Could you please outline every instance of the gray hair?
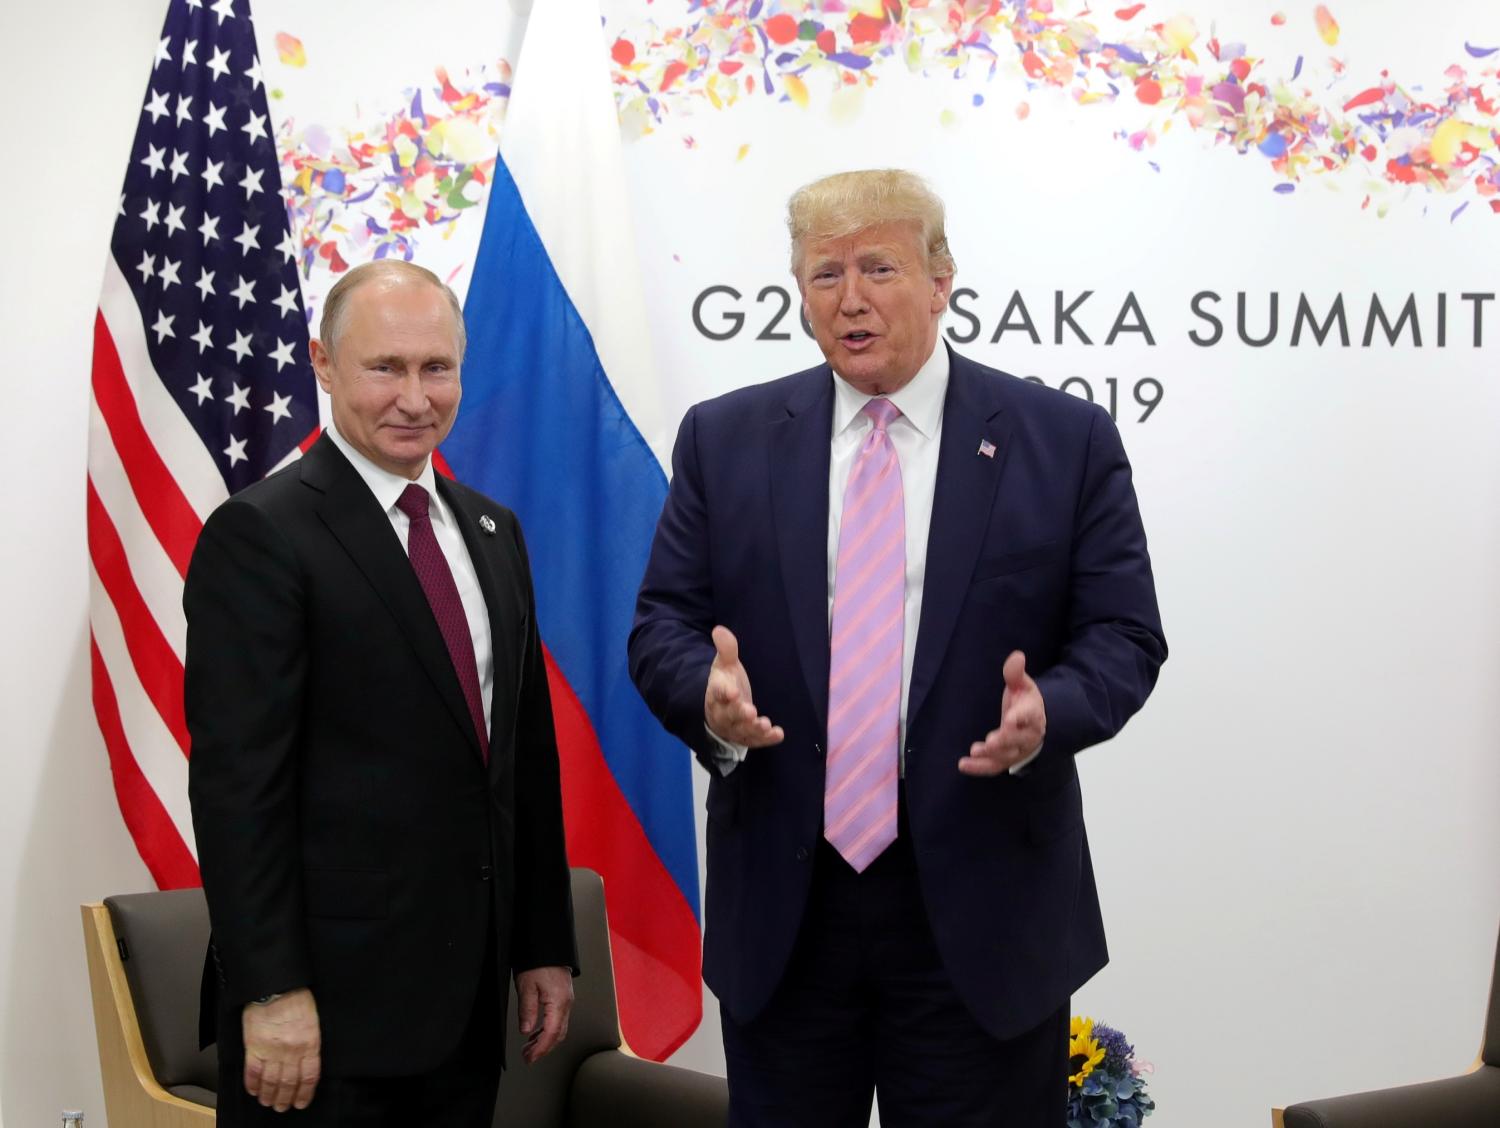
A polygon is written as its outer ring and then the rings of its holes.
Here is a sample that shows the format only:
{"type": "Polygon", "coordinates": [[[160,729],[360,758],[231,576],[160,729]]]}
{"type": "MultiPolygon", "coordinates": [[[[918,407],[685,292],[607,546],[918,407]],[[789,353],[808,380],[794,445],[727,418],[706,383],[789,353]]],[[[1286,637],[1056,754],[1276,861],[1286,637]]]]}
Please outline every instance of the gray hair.
{"type": "Polygon", "coordinates": [[[801,273],[803,250],[808,242],[845,237],[882,223],[906,222],[918,227],[920,243],[926,250],[928,272],[936,278],[953,276],[956,266],[944,231],[944,203],[920,176],[900,168],[850,171],[825,177],[800,188],[789,200],[787,221],[792,243],[791,269],[795,277],[801,273]]]}
{"type": "Polygon", "coordinates": [[[352,268],[337,281],[325,298],[320,321],[319,336],[324,348],[332,355],[343,332],[350,297],[360,287],[370,282],[385,281],[394,283],[415,282],[426,283],[440,290],[447,300],[453,313],[457,340],[458,356],[461,363],[466,347],[466,328],[461,304],[452,290],[433,271],[400,259],[384,259],[365,263],[352,268]]]}

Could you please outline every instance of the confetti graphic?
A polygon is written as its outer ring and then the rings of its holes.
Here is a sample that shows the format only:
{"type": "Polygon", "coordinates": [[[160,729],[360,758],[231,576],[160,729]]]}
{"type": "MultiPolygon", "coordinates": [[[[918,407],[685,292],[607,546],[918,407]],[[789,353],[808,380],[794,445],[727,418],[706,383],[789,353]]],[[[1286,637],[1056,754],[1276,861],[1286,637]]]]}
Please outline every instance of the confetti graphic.
{"type": "Polygon", "coordinates": [[[462,216],[483,201],[495,164],[500,126],[510,91],[510,66],[504,61],[453,77],[440,67],[431,86],[406,90],[390,112],[356,125],[334,128],[287,120],[277,134],[286,206],[297,241],[297,265],[304,279],[318,271],[341,273],[354,263],[390,257],[414,258],[419,233],[425,229],[449,238],[462,216]]]}
{"type": "MultiPolygon", "coordinates": [[[[1386,71],[1363,90],[1354,90],[1348,61],[1327,54],[1340,43],[1342,29],[1327,5],[1272,16],[1264,33],[1305,46],[1288,75],[1273,75],[1246,42],[1224,39],[1190,15],[1165,13],[1146,3],[1095,12],[1084,3],[1055,0],[692,0],[682,22],[646,20],[609,29],[617,99],[625,135],[637,139],[702,109],[727,110],[746,99],[765,98],[803,108],[820,99],[836,111],[843,92],[873,85],[886,67],[902,67],[925,78],[979,81],[1009,88],[1014,116],[1024,120],[1036,109],[1036,92],[1051,87],[1078,104],[1135,103],[1141,120],[1116,136],[1139,152],[1150,149],[1174,126],[1208,138],[1210,143],[1269,162],[1278,194],[1292,194],[1307,177],[1350,174],[1370,183],[1364,197],[1409,185],[1436,193],[1476,196],[1500,213],[1500,172],[1496,154],[1500,71],[1491,60],[1499,48],[1463,44],[1469,59],[1486,61],[1474,75],[1463,62],[1447,67],[1439,91],[1403,84],[1386,71]]],[[[975,109],[985,105],[984,94],[973,95],[975,109]]]]}

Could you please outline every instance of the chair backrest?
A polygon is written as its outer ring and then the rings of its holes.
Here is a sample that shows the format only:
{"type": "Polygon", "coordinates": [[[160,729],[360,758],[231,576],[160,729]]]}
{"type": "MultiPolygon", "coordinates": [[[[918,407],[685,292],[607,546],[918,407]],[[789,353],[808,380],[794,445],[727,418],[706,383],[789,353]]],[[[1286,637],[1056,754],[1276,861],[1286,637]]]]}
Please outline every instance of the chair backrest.
{"type": "Polygon", "coordinates": [[[158,1083],[169,1090],[186,1085],[213,1091],[217,1089],[217,1055],[214,1048],[198,1049],[198,1018],[201,978],[209,934],[209,917],[201,888],[108,897],[104,900],[112,921],[147,1055],[158,1083]]]}
{"type": "Polygon", "coordinates": [[[1481,1059],[1487,1065],[1500,1067],[1500,940],[1498,938],[1492,977],[1485,1029],[1481,1050],[1481,1059]]]}
{"type": "Polygon", "coordinates": [[[516,1031],[516,1001],[513,984],[509,1003],[506,1060],[494,1125],[525,1125],[531,1128],[560,1128],[564,1125],[568,1094],[573,1077],[584,1060],[599,1051],[617,1049],[621,1043],[602,877],[590,869],[572,869],[572,894],[581,974],[574,979],[575,1000],[566,1041],[538,1064],[529,1067],[519,1058],[522,1041],[516,1031]]]}

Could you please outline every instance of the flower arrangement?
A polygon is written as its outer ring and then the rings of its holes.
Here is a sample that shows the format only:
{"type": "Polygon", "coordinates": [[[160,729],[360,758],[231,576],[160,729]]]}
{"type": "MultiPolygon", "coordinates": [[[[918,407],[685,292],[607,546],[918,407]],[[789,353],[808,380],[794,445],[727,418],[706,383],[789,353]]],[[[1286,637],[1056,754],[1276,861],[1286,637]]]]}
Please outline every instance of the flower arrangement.
{"type": "Polygon", "coordinates": [[[1134,1050],[1121,1032],[1091,1019],[1075,1017],[1071,1020],[1069,1049],[1070,1059],[1068,1128],[1136,1128],[1154,1110],[1154,1102],[1147,1092],[1143,1074],[1152,1072],[1151,1064],[1135,1061],[1134,1050]]]}

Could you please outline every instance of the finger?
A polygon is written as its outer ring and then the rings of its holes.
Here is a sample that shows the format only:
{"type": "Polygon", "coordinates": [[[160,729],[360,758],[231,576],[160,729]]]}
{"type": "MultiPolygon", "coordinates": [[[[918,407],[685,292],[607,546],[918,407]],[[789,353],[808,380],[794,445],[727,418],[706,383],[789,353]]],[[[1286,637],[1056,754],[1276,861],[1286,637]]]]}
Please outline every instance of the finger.
{"type": "Polygon", "coordinates": [[[524,986],[518,984],[518,1024],[520,1032],[525,1036],[530,1037],[536,1028],[539,1003],[538,994],[534,986],[528,983],[524,986]]]}
{"type": "Polygon", "coordinates": [[[313,1098],[321,1073],[321,1065],[319,1056],[303,1060],[299,1083],[293,1096],[293,1106],[299,1109],[304,1109],[309,1106],[313,1098]]]}
{"type": "Polygon", "coordinates": [[[279,1078],[272,1104],[277,1112],[284,1112],[290,1108],[300,1082],[300,1070],[297,1063],[288,1063],[283,1069],[279,1078]]]}
{"type": "Polygon", "coordinates": [[[1003,667],[1003,674],[1006,688],[1014,692],[1019,691],[1024,688],[1028,679],[1025,670],[1025,657],[1022,651],[1013,651],[1007,658],[1003,667]]]}
{"type": "Polygon", "coordinates": [[[280,1062],[272,1060],[264,1062],[257,1096],[260,1104],[267,1107],[272,1104],[279,1081],[282,1068],[280,1062]]]}
{"type": "Polygon", "coordinates": [[[737,640],[734,635],[728,628],[721,626],[715,626],[712,632],[712,637],[717,653],[715,660],[727,666],[733,666],[739,663],[737,640]]]}
{"type": "Polygon", "coordinates": [[[258,1096],[263,1079],[264,1063],[258,1058],[247,1052],[245,1062],[243,1079],[246,1092],[252,1096],[258,1096]]]}
{"type": "Polygon", "coordinates": [[[962,758],[957,763],[958,769],[962,774],[979,777],[989,777],[998,775],[1002,772],[1007,770],[1007,765],[994,757],[970,755],[962,758]]]}
{"type": "Polygon", "coordinates": [[[547,1009],[541,1032],[528,1048],[531,1053],[531,1061],[540,1060],[560,1043],[563,1026],[563,1019],[560,1008],[554,1006],[547,1009]]]}

